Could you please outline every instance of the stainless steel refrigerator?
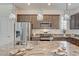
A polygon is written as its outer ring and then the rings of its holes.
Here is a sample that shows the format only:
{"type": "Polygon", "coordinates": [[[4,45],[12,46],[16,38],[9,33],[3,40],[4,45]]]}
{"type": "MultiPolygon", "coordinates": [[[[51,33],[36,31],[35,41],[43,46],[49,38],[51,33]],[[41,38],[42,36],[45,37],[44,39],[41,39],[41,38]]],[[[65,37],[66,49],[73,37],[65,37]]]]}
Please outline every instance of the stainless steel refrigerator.
{"type": "Polygon", "coordinates": [[[31,23],[29,22],[17,22],[16,31],[16,41],[22,44],[28,45],[27,44],[27,42],[30,41],[31,31],[31,23]],[[18,39],[17,40],[17,38],[18,38],[18,39]]]}

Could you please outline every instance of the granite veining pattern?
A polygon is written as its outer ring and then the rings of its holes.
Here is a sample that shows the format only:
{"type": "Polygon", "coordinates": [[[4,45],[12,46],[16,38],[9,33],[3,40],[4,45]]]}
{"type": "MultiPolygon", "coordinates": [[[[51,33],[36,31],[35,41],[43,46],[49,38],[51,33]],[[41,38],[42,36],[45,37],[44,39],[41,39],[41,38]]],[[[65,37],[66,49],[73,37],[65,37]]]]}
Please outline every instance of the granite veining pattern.
{"type": "MultiPolygon", "coordinates": [[[[27,47],[23,46],[23,48],[27,48],[28,47],[32,47],[32,50],[26,50],[24,55],[22,56],[54,56],[52,52],[56,50],[58,48],[64,46],[66,48],[67,56],[79,56],[79,47],[75,45],[65,41],[50,41],[52,42],[48,41],[32,41],[28,42],[28,43],[27,47]]],[[[9,51],[15,48],[9,48],[11,47],[7,48],[0,48],[0,55],[7,55],[5,56],[9,55],[9,51]]],[[[17,50],[19,48],[22,48],[21,46],[16,46],[17,50]]]]}

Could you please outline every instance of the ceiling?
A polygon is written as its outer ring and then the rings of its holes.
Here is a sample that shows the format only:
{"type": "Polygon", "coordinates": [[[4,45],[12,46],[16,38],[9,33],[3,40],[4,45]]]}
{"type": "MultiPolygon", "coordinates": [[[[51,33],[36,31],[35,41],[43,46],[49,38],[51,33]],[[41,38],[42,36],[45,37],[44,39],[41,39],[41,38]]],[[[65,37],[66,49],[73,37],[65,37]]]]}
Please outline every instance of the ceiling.
{"type": "MultiPolygon", "coordinates": [[[[24,10],[36,10],[40,9],[44,10],[42,9],[47,10],[65,10],[66,8],[66,3],[52,3],[49,7],[48,3],[31,3],[28,7],[28,4],[26,3],[16,3],[13,5],[15,5],[17,9],[24,10]]],[[[79,3],[70,3],[72,4],[68,6],[69,8],[69,10],[75,9],[79,8],[79,3]]]]}

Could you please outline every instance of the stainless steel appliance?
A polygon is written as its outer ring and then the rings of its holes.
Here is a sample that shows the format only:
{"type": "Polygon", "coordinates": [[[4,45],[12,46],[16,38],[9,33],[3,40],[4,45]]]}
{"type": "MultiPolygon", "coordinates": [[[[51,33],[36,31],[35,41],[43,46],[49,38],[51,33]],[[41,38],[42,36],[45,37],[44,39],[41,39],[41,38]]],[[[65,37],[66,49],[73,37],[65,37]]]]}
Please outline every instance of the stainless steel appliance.
{"type": "Polygon", "coordinates": [[[27,45],[27,41],[31,40],[30,39],[31,31],[31,23],[29,22],[17,22],[16,27],[16,44],[18,44],[19,46],[19,44],[23,45],[23,44],[27,45]]]}

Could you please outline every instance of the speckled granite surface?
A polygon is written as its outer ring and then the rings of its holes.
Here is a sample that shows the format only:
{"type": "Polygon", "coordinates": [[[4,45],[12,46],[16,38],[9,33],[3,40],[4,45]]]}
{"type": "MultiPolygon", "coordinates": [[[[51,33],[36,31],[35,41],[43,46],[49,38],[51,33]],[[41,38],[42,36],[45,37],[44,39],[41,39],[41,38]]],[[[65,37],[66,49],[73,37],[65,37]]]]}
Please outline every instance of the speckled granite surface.
{"type": "MultiPolygon", "coordinates": [[[[53,42],[47,41],[30,41],[28,44],[28,46],[32,47],[33,49],[29,51],[28,50],[24,51],[27,52],[23,55],[26,56],[54,56],[53,53],[50,52],[52,52],[58,48],[59,47],[63,46],[63,44],[65,48],[66,46],[66,51],[68,56],[79,56],[79,47],[68,42],[64,41],[51,41],[53,42]]],[[[5,55],[5,56],[9,55],[9,51],[10,51],[15,48],[10,48],[12,46],[10,46],[7,48],[0,48],[0,55],[5,55]]],[[[21,47],[26,48],[25,46],[20,47],[22,46],[16,46],[16,48],[23,48],[21,47]]],[[[9,45],[10,45],[10,44],[9,43],[9,45]]]]}

